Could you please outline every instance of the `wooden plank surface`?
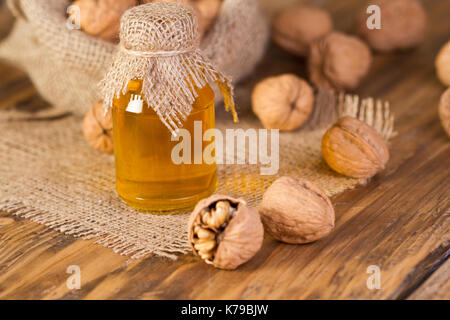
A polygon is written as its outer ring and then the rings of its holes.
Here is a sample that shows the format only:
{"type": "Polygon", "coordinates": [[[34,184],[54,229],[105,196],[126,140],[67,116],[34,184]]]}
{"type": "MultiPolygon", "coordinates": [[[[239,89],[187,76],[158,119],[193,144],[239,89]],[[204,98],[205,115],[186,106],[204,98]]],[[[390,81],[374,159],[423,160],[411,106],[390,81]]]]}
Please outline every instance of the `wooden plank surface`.
{"type": "MultiPolygon", "coordinates": [[[[75,239],[6,213],[0,213],[0,299],[80,299],[110,298],[115,299],[267,299],[303,299],[307,298],[356,299],[425,299],[450,299],[449,273],[450,233],[449,205],[450,175],[450,140],[441,127],[437,113],[437,103],[444,88],[436,79],[432,62],[440,47],[450,36],[450,0],[429,0],[424,3],[430,15],[429,37],[422,47],[409,52],[376,56],[370,75],[356,92],[363,96],[370,95],[390,101],[395,112],[397,136],[392,140],[390,147],[392,157],[386,171],[365,185],[339,195],[332,200],[336,210],[336,228],[328,237],[312,244],[296,246],[281,244],[266,236],[262,250],[248,263],[233,272],[218,270],[206,265],[191,255],[181,256],[176,262],[154,257],[131,261],[89,241],[75,239]],[[66,285],[67,269],[71,264],[81,267],[81,290],[69,290],[66,285]],[[371,266],[379,266],[381,273],[381,288],[369,290],[365,283],[370,275],[366,269],[371,266]]],[[[260,68],[238,90],[241,109],[248,109],[248,96],[254,83],[263,77],[288,72],[305,75],[305,61],[291,56],[272,45],[260,68]]],[[[0,64],[0,106],[39,104],[35,91],[23,73],[0,64]]],[[[351,31],[353,15],[360,0],[322,1],[332,12],[337,28],[351,31]]],[[[284,3],[262,0],[263,6],[271,13],[292,0],[284,3]]]]}
{"type": "Polygon", "coordinates": [[[418,288],[413,292],[409,298],[410,299],[424,300],[425,299],[449,299],[450,285],[450,281],[449,277],[450,273],[450,260],[448,260],[441,266],[439,266],[437,270],[418,288]]]}

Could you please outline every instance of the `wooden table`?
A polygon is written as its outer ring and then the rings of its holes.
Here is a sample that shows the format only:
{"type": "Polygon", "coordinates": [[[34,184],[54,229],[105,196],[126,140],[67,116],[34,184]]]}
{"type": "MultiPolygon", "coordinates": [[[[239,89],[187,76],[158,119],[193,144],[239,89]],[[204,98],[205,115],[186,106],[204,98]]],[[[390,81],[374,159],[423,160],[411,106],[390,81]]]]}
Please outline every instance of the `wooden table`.
{"type": "MultiPolygon", "coordinates": [[[[217,270],[201,262],[192,255],[181,256],[176,262],[154,257],[132,261],[90,241],[79,240],[6,213],[0,213],[0,299],[7,299],[217,299],[379,299],[450,299],[450,262],[448,258],[450,251],[449,191],[450,187],[450,141],[440,124],[437,112],[438,100],[444,88],[436,78],[433,66],[434,57],[443,43],[450,38],[450,0],[423,0],[430,16],[429,37],[419,49],[404,53],[377,55],[370,74],[357,91],[361,96],[373,96],[391,101],[395,113],[397,134],[390,146],[392,157],[387,170],[366,185],[344,193],[332,199],[336,210],[336,228],[327,238],[308,245],[287,245],[279,243],[267,236],[262,249],[251,261],[233,272],[217,270]],[[78,265],[82,270],[81,290],[69,290],[66,285],[68,265],[78,265]],[[366,271],[372,265],[380,267],[381,289],[368,290],[366,282],[371,274],[366,271]]],[[[0,64],[0,107],[42,104],[25,75],[12,68],[0,64]]],[[[305,76],[305,61],[291,56],[273,45],[253,77],[240,86],[239,91],[248,95],[255,82],[263,77],[288,72],[305,76]]],[[[354,11],[361,2],[357,0],[322,1],[332,12],[338,29],[351,31],[354,11]]],[[[262,5],[271,13],[288,2],[264,0],[262,5]]]]}

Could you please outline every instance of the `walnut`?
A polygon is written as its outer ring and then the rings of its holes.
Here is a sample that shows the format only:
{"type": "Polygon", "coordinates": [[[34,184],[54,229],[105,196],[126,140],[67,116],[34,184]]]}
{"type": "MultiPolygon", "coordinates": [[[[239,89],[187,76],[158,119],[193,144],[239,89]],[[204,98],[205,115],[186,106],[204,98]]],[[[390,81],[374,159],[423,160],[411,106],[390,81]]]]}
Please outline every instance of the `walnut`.
{"type": "Polygon", "coordinates": [[[262,245],[264,234],[263,226],[258,213],[255,209],[248,207],[246,201],[242,199],[235,199],[228,196],[218,195],[214,195],[200,201],[196,206],[190,217],[188,230],[190,243],[195,254],[201,257],[205,262],[218,268],[231,270],[248,261],[258,252],[262,245]]]}
{"type": "Polygon", "coordinates": [[[399,49],[401,50],[416,47],[424,41],[426,33],[427,15],[419,0],[371,0],[357,16],[357,33],[365,39],[374,50],[386,52],[399,49]],[[366,12],[366,8],[370,5],[379,5],[381,13],[381,29],[374,29],[372,30],[367,27],[367,20],[369,16],[366,12]]]}
{"type": "Polygon", "coordinates": [[[370,178],[384,169],[389,159],[389,151],[386,143],[381,136],[376,130],[365,123],[355,118],[349,117],[345,117],[338,120],[324,135],[322,141],[322,153],[325,160],[330,167],[337,172],[350,177],[357,178],[370,178]]]}
{"type": "Polygon", "coordinates": [[[367,75],[372,61],[372,56],[370,50],[367,45],[356,37],[337,32],[333,32],[323,38],[314,42],[311,46],[308,67],[310,75],[310,79],[317,87],[321,87],[325,89],[335,89],[339,90],[350,89],[355,89],[363,78],[367,75]]]}
{"type": "Polygon", "coordinates": [[[196,16],[199,30],[200,39],[202,39],[205,33],[206,33],[213,23],[218,14],[221,7],[221,0],[139,0],[141,4],[144,4],[154,2],[175,2],[180,3],[188,7],[193,10],[196,16]]]}
{"type": "Polygon", "coordinates": [[[435,62],[436,69],[438,77],[443,84],[450,87],[450,41],[448,41],[441,49],[439,52],[435,62]]]}
{"type": "Polygon", "coordinates": [[[263,223],[267,232],[276,239],[283,242],[294,244],[308,243],[324,237],[329,234],[334,227],[335,218],[334,209],[329,199],[319,187],[306,180],[287,177],[281,177],[270,186],[265,193],[258,209],[263,223]]]}
{"type": "Polygon", "coordinates": [[[80,19],[81,29],[91,35],[107,41],[115,42],[119,42],[119,37],[120,21],[121,17],[126,10],[137,5],[137,0],[77,0],[72,3],[80,8],[80,19]]]}
{"type": "Polygon", "coordinates": [[[111,114],[110,110],[105,116],[102,102],[98,102],[91,108],[85,116],[83,120],[82,127],[83,133],[87,141],[96,149],[106,153],[113,153],[113,123],[111,114]]]}
{"type": "Polygon", "coordinates": [[[222,4],[222,0],[193,0],[195,6],[200,14],[200,19],[202,20],[202,24],[203,34],[207,32],[214,22],[219,13],[222,4]]]}
{"type": "Polygon", "coordinates": [[[278,129],[286,131],[294,130],[300,127],[306,122],[312,111],[314,104],[314,94],[312,89],[308,83],[302,79],[292,74],[285,74],[280,76],[267,78],[257,84],[252,93],[252,108],[254,112],[260,120],[265,128],[272,129],[278,129]]]}
{"type": "Polygon", "coordinates": [[[331,18],[327,11],[314,7],[302,5],[295,5],[287,8],[277,15],[273,22],[273,26],[272,37],[273,41],[290,53],[300,56],[307,56],[309,52],[309,48],[311,43],[332,31],[333,27],[333,23],[331,18]]]}
{"type": "Polygon", "coordinates": [[[441,97],[439,107],[439,114],[441,121],[443,127],[449,136],[450,138],[450,88],[445,91],[441,97]]]}

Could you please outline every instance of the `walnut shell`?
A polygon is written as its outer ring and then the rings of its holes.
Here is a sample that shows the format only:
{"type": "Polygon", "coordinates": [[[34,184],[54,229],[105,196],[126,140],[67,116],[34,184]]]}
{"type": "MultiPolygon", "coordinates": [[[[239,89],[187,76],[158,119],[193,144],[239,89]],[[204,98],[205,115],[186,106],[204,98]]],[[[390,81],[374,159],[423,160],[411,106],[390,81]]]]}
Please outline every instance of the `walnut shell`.
{"type": "Polygon", "coordinates": [[[309,48],[311,43],[331,32],[333,28],[333,22],[328,12],[319,8],[298,4],[285,9],[278,14],[273,21],[272,36],[273,41],[290,53],[300,56],[307,56],[309,52],[309,48]]]}
{"type": "Polygon", "coordinates": [[[441,49],[439,52],[435,61],[435,64],[438,77],[443,84],[449,87],[450,87],[450,41],[448,41],[441,49]]]}
{"type": "Polygon", "coordinates": [[[439,107],[439,114],[441,121],[442,125],[444,129],[450,137],[450,88],[445,91],[441,97],[439,107]]]}
{"type": "Polygon", "coordinates": [[[114,152],[113,143],[113,125],[112,116],[110,111],[104,116],[103,102],[98,102],[91,108],[85,116],[83,120],[82,127],[83,133],[87,141],[96,149],[106,153],[110,153],[110,154],[114,152]]]}
{"type": "Polygon", "coordinates": [[[324,237],[329,234],[334,227],[335,218],[334,209],[329,199],[319,187],[306,180],[289,177],[284,176],[278,179],[269,187],[265,193],[258,209],[263,223],[267,232],[280,241],[293,244],[299,244],[312,242],[324,237]]]}
{"type": "Polygon", "coordinates": [[[365,39],[372,48],[378,51],[386,52],[399,49],[401,50],[416,47],[424,41],[426,34],[427,14],[419,0],[371,0],[357,16],[357,32],[361,37],[365,39]],[[379,5],[381,13],[381,29],[374,29],[372,30],[367,27],[367,20],[370,16],[366,12],[366,8],[370,5],[379,5]]]}
{"type": "Polygon", "coordinates": [[[285,131],[289,131],[294,130],[302,126],[308,119],[312,111],[314,104],[314,95],[313,90],[307,82],[300,78],[292,74],[285,74],[280,76],[267,78],[258,83],[255,87],[252,93],[252,108],[254,112],[260,120],[265,128],[270,129],[279,129],[285,131]]]}
{"type": "Polygon", "coordinates": [[[337,32],[332,32],[320,40],[316,41],[311,45],[308,66],[311,81],[318,87],[329,89],[343,90],[348,89],[355,89],[363,78],[368,74],[372,60],[372,55],[369,48],[366,44],[356,37],[337,32]]]}
{"type": "Polygon", "coordinates": [[[214,195],[200,201],[196,206],[190,217],[188,226],[189,240],[194,253],[202,258],[206,263],[211,264],[217,268],[231,270],[235,269],[240,265],[251,259],[261,248],[264,236],[264,230],[257,210],[249,207],[245,200],[222,195],[214,195]]]}
{"type": "Polygon", "coordinates": [[[336,122],[324,135],[322,141],[322,153],[325,160],[330,167],[337,172],[350,177],[357,178],[370,178],[384,169],[389,159],[389,151],[386,143],[381,136],[375,129],[363,122],[355,118],[349,117],[343,117],[336,122]]]}
{"type": "Polygon", "coordinates": [[[124,12],[130,8],[135,6],[138,4],[137,0],[77,0],[72,3],[80,8],[80,19],[81,29],[93,36],[97,37],[106,41],[117,42],[119,41],[120,20],[124,12]]]}

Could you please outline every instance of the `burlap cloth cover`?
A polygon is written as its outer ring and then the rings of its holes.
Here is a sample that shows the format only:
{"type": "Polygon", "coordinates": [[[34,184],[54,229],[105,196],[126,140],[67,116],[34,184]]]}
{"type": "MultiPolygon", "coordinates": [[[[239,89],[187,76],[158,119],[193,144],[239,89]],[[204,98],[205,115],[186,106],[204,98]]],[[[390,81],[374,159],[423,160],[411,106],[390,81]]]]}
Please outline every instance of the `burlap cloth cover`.
{"type": "Polygon", "coordinates": [[[142,95],[147,105],[153,109],[159,117],[162,123],[175,135],[178,128],[183,127],[183,122],[190,115],[196,95],[192,87],[202,88],[207,84],[216,85],[224,99],[225,108],[232,111],[235,122],[237,117],[235,109],[231,79],[207,59],[199,47],[199,35],[197,21],[192,10],[178,3],[156,2],[135,7],[130,9],[122,16],[120,30],[120,47],[102,81],[100,85],[102,89],[105,108],[111,108],[114,98],[126,93],[129,82],[134,79],[142,80],[142,95]]]}
{"type": "MultiPolygon", "coordinates": [[[[70,0],[7,0],[8,5],[18,19],[11,34],[0,46],[0,57],[20,67],[26,71],[42,96],[56,107],[72,111],[79,114],[85,114],[95,102],[101,99],[98,84],[104,75],[118,46],[89,36],[81,31],[68,29],[66,25],[66,10],[70,0]]],[[[269,36],[269,30],[267,22],[259,8],[257,0],[224,0],[218,16],[214,24],[204,37],[201,44],[204,55],[236,83],[251,72],[263,55],[269,36]]],[[[215,94],[219,98],[221,94],[215,94]]]]}
{"type": "MultiPolygon", "coordinates": [[[[116,194],[114,185],[115,181],[114,158],[93,150],[84,139],[81,130],[81,117],[76,115],[54,117],[61,113],[51,109],[32,114],[12,109],[0,112],[0,209],[45,225],[70,235],[86,239],[93,239],[119,253],[135,258],[140,258],[151,254],[173,258],[190,250],[187,239],[187,229],[188,213],[168,216],[158,216],[139,213],[128,207],[116,194]]],[[[284,175],[299,176],[313,181],[331,197],[364,182],[364,180],[347,178],[331,171],[321,158],[320,143],[323,133],[337,117],[345,115],[355,116],[373,126],[388,140],[393,134],[393,118],[387,104],[375,103],[371,100],[359,101],[356,97],[344,96],[337,103],[334,95],[319,92],[316,98],[316,107],[306,127],[299,131],[288,133],[280,133],[279,158],[279,172],[272,176],[260,175],[260,165],[219,165],[219,193],[246,198],[250,204],[256,206],[265,190],[277,177],[284,175]]],[[[48,88],[42,91],[50,102],[59,101],[64,107],[74,107],[73,100],[78,107],[82,100],[89,100],[93,97],[79,97],[71,90],[66,91],[67,97],[63,97],[49,88],[58,88],[58,81],[62,81],[64,85],[93,92],[94,81],[81,82],[73,79],[82,79],[82,71],[65,79],[55,65],[56,60],[47,56],[49,49],[36,42],[28,22],[20,21],[7,44],[0,49],[10,48],[9,56],[17,55],[16,63],[32,61],[31,67],[23,64],[33,78],[38,89],[48,88]],[[45,72],[44,76],[40,78],[39,72],[45,72]],[[52,94],[58,96],[54,100],[52,94]],[[50,86],[47,81],[53,81],[50,86]]],[[[222,130],[229,128],[260,128],[260,123],[250,112],[244,113],[239,124],[233,124],[229,115],[218,108],[217,127],[222,130]]],[[[225,61],[221,66],[228,65],[227,71],[238,78],[251,71],[256,59],[254,55],[249,64],[243,59],[235,64],[225,61]]],[[[43,1],[21,0],[22,4],[33,5],[39,2],[39,7],[62,15],[66,1],[43,1]]],[[[108,45],[96,43],[90,52],[94,62],[111,56],[112,51],[104,50],[108,45]]],[[[76,67],[77,51],[65,56],[58,56],[61,60],[66,61],[73,71],[76,67]]],[[[51,37],[41,38],[47,32],[61,41],[63,37],[55,35],[52,27],[46,25],[47,29],[40,30],[40,39],[47,39],[49,44],[55,43],[51,37]]],[[[238,4],[247,10],[249,0],[242,1],[226,0],[225,4],[231,8],[238,4]]],[[[90,67],[93,77],[101,78],[99,69],[94,64],[90,67]]],[[[244,36],[251,47],[257,35],[244,36]]],[[[218,41],[227,38],[229,30],[223,29],[218,41]]],[[[245,48],[238,52],[249,60],[249,54],[245,48]]],[[[221,19],[228,22],[231,17],[222,12],[221,19]]],[[[249,100],[238,95],[237,102],[249,100]]],[[[82,42],[86,41],[85,35],[80,34],[82,42]]]]}

